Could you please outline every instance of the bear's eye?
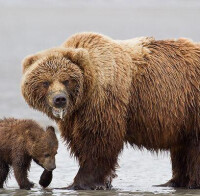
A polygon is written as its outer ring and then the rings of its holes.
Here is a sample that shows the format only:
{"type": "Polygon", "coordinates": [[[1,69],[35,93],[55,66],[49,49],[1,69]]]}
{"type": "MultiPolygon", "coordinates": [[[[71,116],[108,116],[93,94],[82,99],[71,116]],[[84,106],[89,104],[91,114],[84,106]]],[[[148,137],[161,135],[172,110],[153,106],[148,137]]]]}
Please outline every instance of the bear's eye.
{"type": "Polygon", "coordinates": [[[64,82],[63,80],[63,84],[66,86],[68,86],[69,82],[69,80],[65,80],[64,82]]]}
{"type": "Polygon", "coordinates": [[[45,156],[44,154],[45,158],[50,157],[50,154],[45,154],[45,156]]]}
{"type": "Polygon", "coordinates": [[[48,88],[50,84],[50,82],[46,81],[42,83],[42,84],[44,88],[48,88]]]}

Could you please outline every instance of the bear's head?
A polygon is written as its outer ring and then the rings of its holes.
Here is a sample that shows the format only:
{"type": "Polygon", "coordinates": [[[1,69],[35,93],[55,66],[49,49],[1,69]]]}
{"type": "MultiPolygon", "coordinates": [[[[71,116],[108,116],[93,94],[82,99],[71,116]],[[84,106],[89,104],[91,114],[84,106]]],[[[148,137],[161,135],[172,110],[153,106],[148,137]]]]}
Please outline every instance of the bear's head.
{"type": "Polygon", "coordinates": [[[87,97],[89,93],[89,89],[92,90],[93,79],[90,67],[89,55],[87,50],[83,49],[78,49],[59,47],[58,48],[54,48],[26,57],[23,62],[23,76],[21,86],[22,93],[24,97],[27,102],[32,108],[36,109],[45,113],[50,117],[55,120],[64,119],[68,115],[78,108],[84,102],[87,97]]]}
{"type": "Polygon", "coordinates": [[[55,131],[53,127],[49,126],[44,132],[41,137],[35,137],[35,133],[34,135],[32,135],[28,132],[27,132],[31,145],[29,145],[30,149],[28,149],[30,155],[37,164],[38,164],[47,170],[50,171],[54,170],[56,168],[55,157],[56,153],[57,155],[58,145],[58,141],[56,136],[55,131]]]}

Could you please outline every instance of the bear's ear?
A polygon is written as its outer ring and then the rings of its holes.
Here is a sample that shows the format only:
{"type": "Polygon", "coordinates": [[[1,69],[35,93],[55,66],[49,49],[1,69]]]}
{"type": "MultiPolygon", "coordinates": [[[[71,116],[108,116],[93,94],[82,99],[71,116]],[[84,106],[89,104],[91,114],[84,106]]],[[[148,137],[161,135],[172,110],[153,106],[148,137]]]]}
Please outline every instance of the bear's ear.
{"type": "Polygon", "coordinates": [[[49,126],[46,128],[46,132],[55,133],[55,130],[53,126],[49,126]]]}
{"type": "MultiPolygon", "coordinates": [[[[88,91],[92,91],[94,87],[95,81],[95,74],[96,74],[94,70],[90,61],[90,56],[88,50],[87,50],[83,48],[75,48],[77,49],[71,48],[67,48],[61,47],[60,50],[61,54],[66,58],[68,59],[73,63],[79,66],[79,68],[83,71],[84,75],[85,84],[84,85],[84,89],[88,91]]],[[[89,92],[88,93],[89,95],[89,92]]]]}
{"type": "Polygon", "coordinates": [[[52,143],[57,144],[58,142],[55,132],[55,131],[54,127],[50,126],[49,125],[46,129],[45,138],[47,139],[48,138],[52,143]]]}
{"type": "Polygon", "coordinates": [[[56,137],[55,131],[54,127],[50,126],[49,125],[46,129],[46,135],[56,137]]]}
{"type": "Polygon", "coordinates": [[[87,50],[82,48],[75,49],[67,48],[69,49],[63,48],[61,51],[63,56],[68,59],[73,63],[78,65],[84,72],[87,66],[88,67],[90,65],[89,54],[87,50]]]}
{"type": "Polygon", "coordinates": [[[24,74],[26,70],[35,62],[39,59],[39,55],[35,54],[36,55],[30,55],[24,58],[22,62],[22,71],[24,74]]]}

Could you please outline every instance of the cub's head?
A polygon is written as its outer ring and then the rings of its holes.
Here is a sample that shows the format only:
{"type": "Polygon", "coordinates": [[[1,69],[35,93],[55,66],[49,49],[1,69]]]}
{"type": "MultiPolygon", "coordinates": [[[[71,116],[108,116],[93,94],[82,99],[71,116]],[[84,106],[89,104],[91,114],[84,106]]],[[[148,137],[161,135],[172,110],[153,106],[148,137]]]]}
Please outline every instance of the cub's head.
{"type": "MultiPolygon", "coordinates": [[[[50,171],[54,170],[56,167],[55,159],[55,155],[57,154],[58,145],[58,141],[56,136],[54,128],[50,126],[47,129],[40,138],[32,138],[33,143],[31,149],[30,148],[30,153],[34,161],[41,166],[47,170],[50,171]]],[[[29,138],[31,138],[31,135],[29,135],[29,138]]]]}
{"type": "Polygon", "coordinates": [[[87,97],[88,92],[92,85],[93,81],[91,72],[90,67],[89,56],[88,52],[84,49],[80,49],[64,48],[60,47],[58,48],[54,48],[44,51],[38,53],[27,57],[23,61],[23,76],[21,86],[22,93],[27,103],[33,108],[41,111],[45,113],[50,117],[56,120],[60,119],[64,119],[65,116],[70,114],[70,113],[78,108],[84,101],[87,97]]]}

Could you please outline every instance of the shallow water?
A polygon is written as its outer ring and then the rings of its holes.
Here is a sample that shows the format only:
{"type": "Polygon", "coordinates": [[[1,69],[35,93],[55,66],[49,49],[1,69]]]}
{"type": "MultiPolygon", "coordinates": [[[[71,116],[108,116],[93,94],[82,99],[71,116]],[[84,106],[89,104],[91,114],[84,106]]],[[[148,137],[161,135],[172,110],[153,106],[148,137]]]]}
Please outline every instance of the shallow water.
{"type": "MultiPolygon", "coordinates": [[[[43,49],[59,45],[71,34],[81,31],[94,31],[102,33],[117,39],[125,39],[140,36],[154,36],[159,39],[166,38],[188,37],[196,41],[200,41],[200,27],[199,23],[200,15],[200,4],[198,0],[185,1],[181,0],[167,1],[152,0],[130,1],[111,0],[102,2],[97,0],[95,1],[66,1],[62,0],[58,1],[44,1],[28,1],[20,0],[6,1],[0,0],[0,103],[0,118],[12,116],[18,118],[32,118],[38,121],[43,125],[55,124],[44,115],[29,108],[22,98],[20,91],[21,65],[21,60],[25,55],[36,52],[43,49]]],[[[30,191],[20,190],[11,172],[5,189],[0,190],[1,195],[63,195],[151,195],[155,194],[160,195],[200,195],[200,190],[193,190],[166,188],[152,186],[164,183],[171,178],[171,168],[169,156],[166,152],[158,155],[152,154],[144,150],[143,152],[132,148],[125,148],[119,159],[118,178],[114,179],[113,184],[113,190],[109,191],[69,191],[55,188],[65,187],[71,183],[78,169],[77,162],[73,159],[60,139],[59,151],[57,157],[57,168],[54,173],[54,178],[49,188],[44,190],[37,184],[43,169],[34,163],[32,165],[29,177],[35,183],[35,187],[30,191]]]]}
{"type": "Polygon", "coordinates": [[[41,195],[43,194],[62,195],[66,194],[73,195],[81,194],[79,195],[113,195],[118,194],[120,195],[137,193],[138,195],[147,194],[152,194],[157,193],[162,194],[169,193],[173,193],[175,189],[155,187],[151,186],[154,185],[166,182],[171,176],[169,159],[167,155],[154,156],[153,157],[151,153],[138,151],[131,148],[126,148],[121,156],[119,161],[120,167],[117,172],[119,176],[113,182],[113,191],[70,191],[59,189],[53,189],[58,188],[65,187],[71,183],[77,171],[78,167],[76,161],[70,156],[61,140],[57,157],[56,155],[57,168],[54,172],[54,176],[52,182],[50,186],[47,190],[42,190],[38,183],[41,174],[43,170],[41,167],[34,163],[32,163],[31,171],[29,176],[30,180],[36,183],[34,188],[30,191],[25,191],[17,190],[18,186],[14,178],[13,173],[10,174],[10,178],[7,183],[6,190],[0,191],[0,193],[7,193],[15,195],[37,194],[41,195]]]}

